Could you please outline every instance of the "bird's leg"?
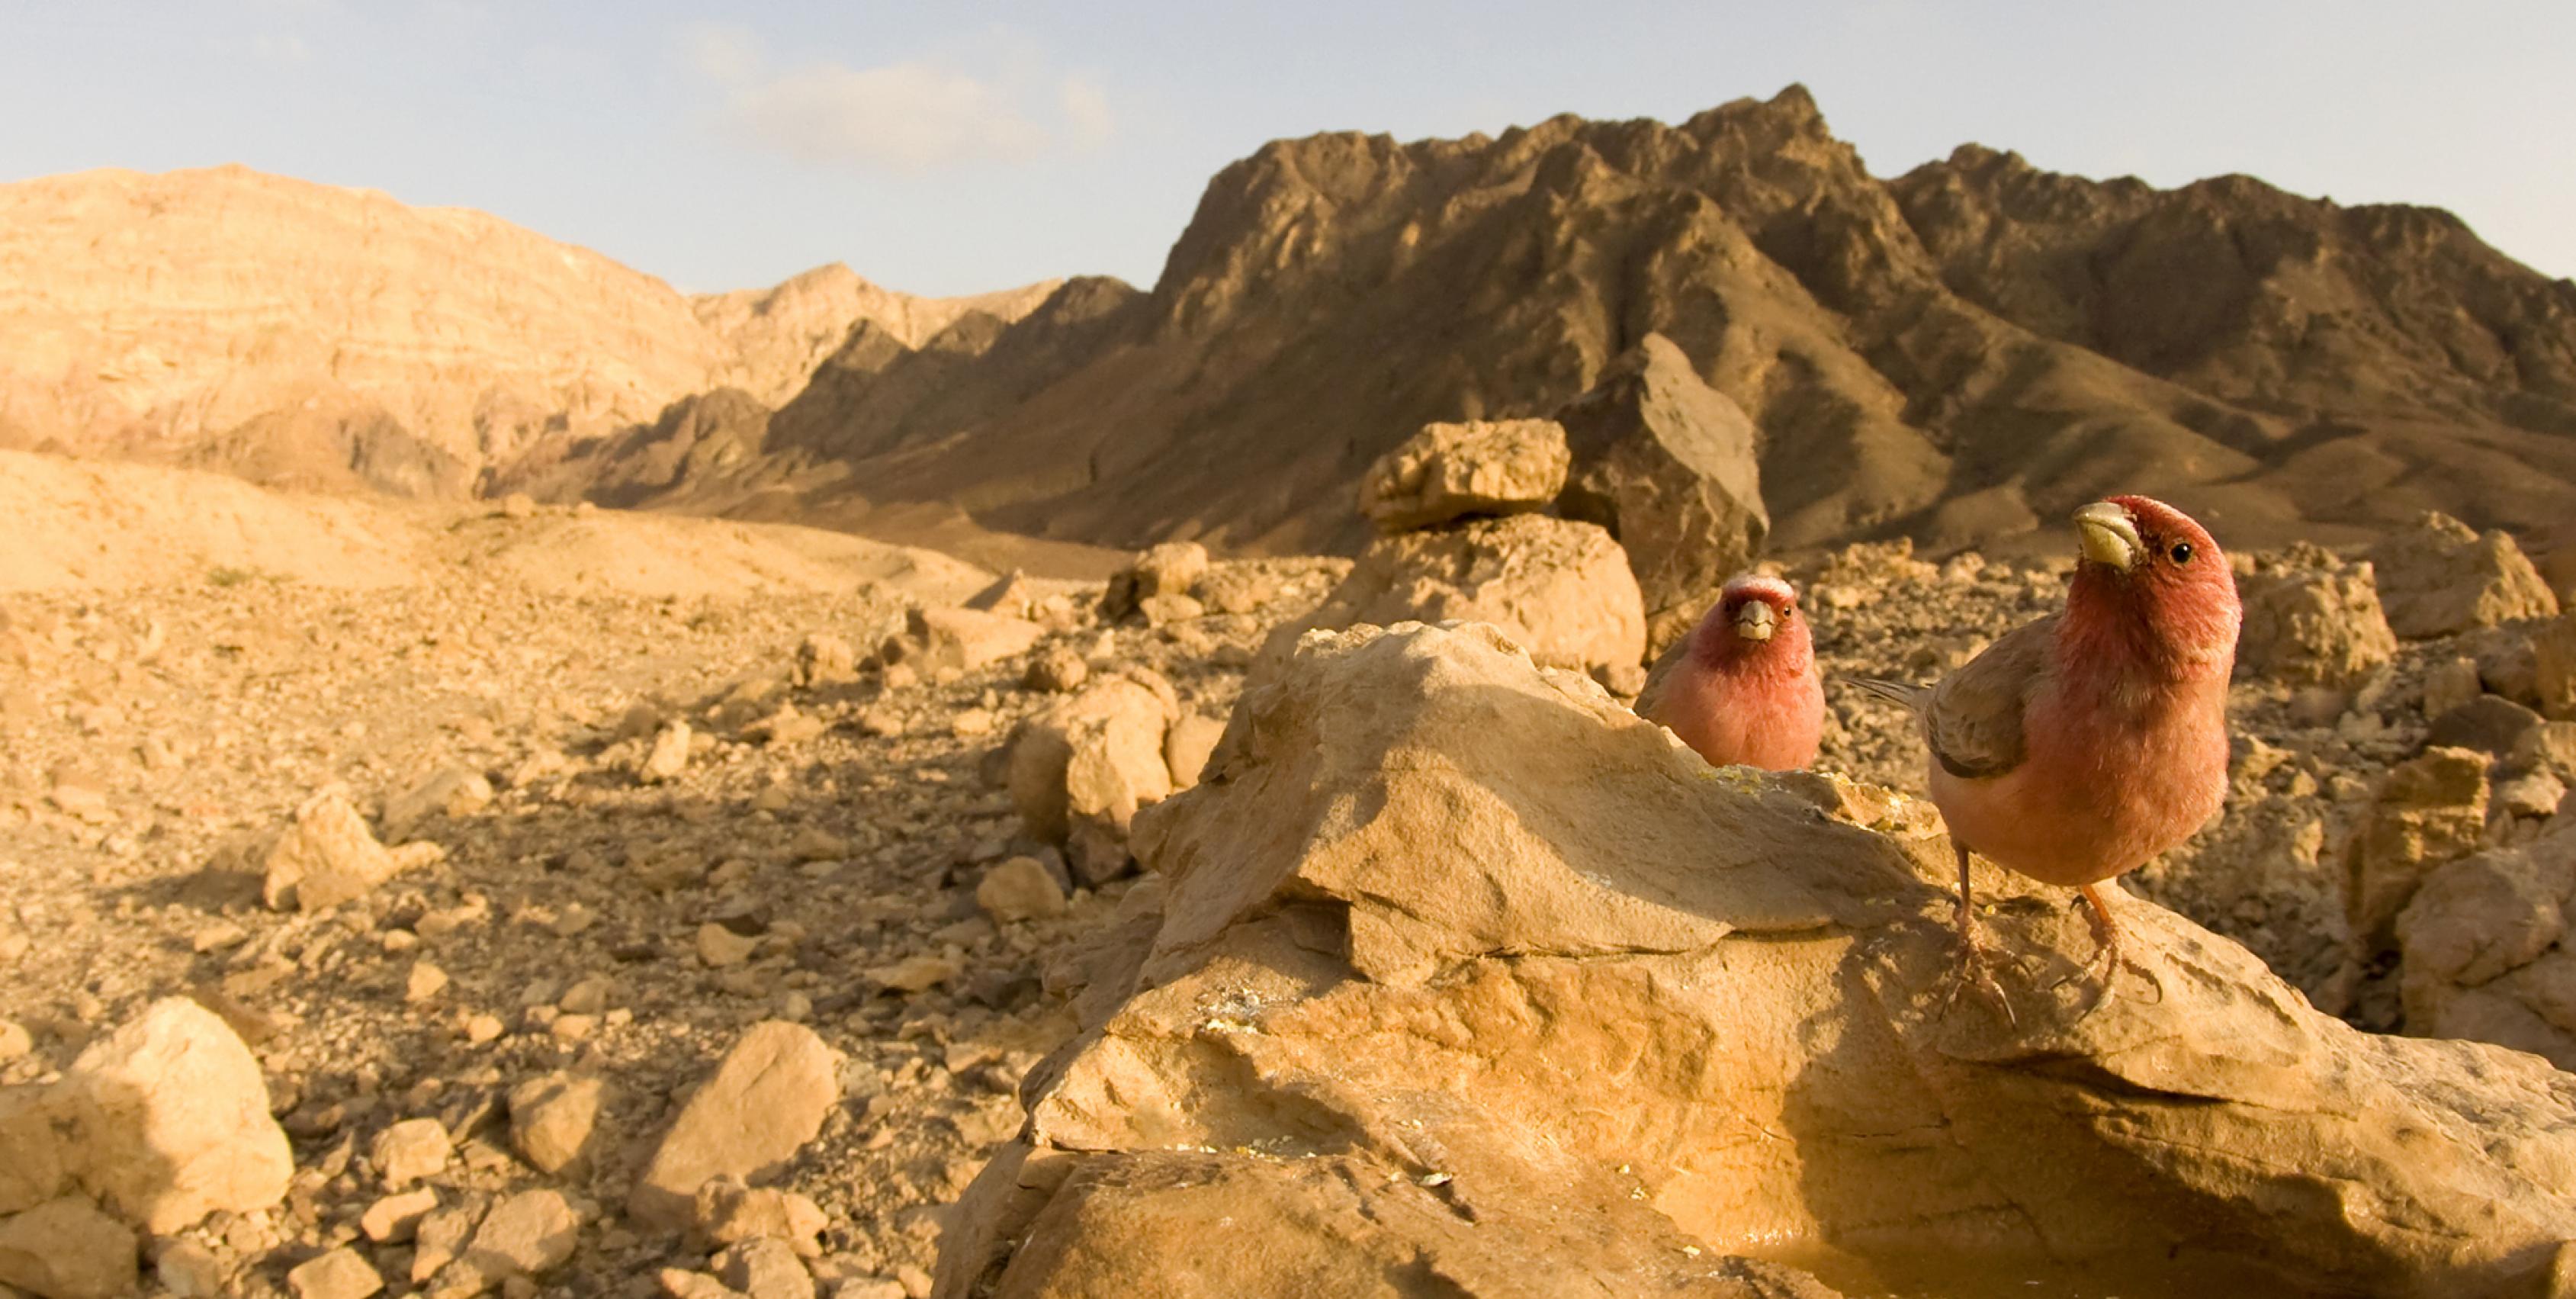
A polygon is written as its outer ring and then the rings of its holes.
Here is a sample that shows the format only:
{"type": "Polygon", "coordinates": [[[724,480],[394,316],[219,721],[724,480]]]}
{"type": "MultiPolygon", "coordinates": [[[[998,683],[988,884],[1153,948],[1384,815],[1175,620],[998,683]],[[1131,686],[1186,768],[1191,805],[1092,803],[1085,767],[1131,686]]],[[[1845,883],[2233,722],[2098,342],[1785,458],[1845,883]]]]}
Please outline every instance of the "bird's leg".
{"type": "Polygon", "coordinates": [[[1994,952],[1980,943],[1975,932],[1969,849],[1954,842],[1959,868],[1958,893],[1955,906],[1955,918],[1960,946],[1960,959],[1941,1001],[1940,1009],[1945,1014],[1963,986],[1973,985],[2002,1015],[2008,1023],[2018,1024],[2009,1000],[1992,973],[1991,962],[1994,952]]]}
{"type": "Polygon", "coordinates": [[[2087,904],[2098,946],[2097,956],[2085,972],[2099,971],[2092,992],[2079,1003],[2074,1017],[2080,1021],[2105,1001],[2122,963],[2118,926],[2095,885],[2084,885],[2079,892],[2087,904]]]}

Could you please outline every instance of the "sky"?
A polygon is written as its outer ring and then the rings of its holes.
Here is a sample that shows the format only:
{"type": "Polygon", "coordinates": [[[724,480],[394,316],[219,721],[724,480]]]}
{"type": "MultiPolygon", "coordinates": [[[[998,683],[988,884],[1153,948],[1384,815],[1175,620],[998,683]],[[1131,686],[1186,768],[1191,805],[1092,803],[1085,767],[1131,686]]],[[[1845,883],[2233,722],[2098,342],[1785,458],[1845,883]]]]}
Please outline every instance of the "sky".
{"type": "Polygon", "coordinates": [[[605,254],[694,292],[764,285],[833,260],[900,291],[946,296],[1089,272],[1151,286],[1211,174],[1272,138],[1351,128],[1411,139],[1526,126],[1558,113],[1674,120],[1800,81],[1876,175],[1893,176],[1969,141],[2015,150],[2044,169],[2173,185],[2235,171],[2339,203],[2410,202],[2450,208],[2502,251],[2555,278],[2576,273],[2576,5],[2563,0],[2245,0],[2135,4],[1894,0],[1659,3],[1253,3],[705,4],[547,0],[0,0],[0,182],[106,166],[154,171],[231,162],[322,182],[379,189],[412,204],[469,206],[605,254]]]}

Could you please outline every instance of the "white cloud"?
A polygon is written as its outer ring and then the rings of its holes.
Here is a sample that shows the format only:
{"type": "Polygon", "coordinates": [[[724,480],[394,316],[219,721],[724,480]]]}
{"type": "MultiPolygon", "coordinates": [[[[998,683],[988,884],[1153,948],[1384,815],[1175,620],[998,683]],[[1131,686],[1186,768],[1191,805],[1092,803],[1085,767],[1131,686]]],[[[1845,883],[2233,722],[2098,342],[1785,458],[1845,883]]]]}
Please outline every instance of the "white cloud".
{"type": "Polygon", "coordinates": [[[723,118],[730,129],[752,144],[809,163],[919,171],[965,163],[1014,160],[1102,146],[1116,129],[1108,97],[1096,83],[1082,76],[1050,74],[1037,58],[1005,57],[995,72],[979,76],[942,61],[919,60],[858,69],[827,60],[770,72],[756,37],[738,25],[702,24],[682,32],[682,51],[692,68],[724,91],[723,118]]]}

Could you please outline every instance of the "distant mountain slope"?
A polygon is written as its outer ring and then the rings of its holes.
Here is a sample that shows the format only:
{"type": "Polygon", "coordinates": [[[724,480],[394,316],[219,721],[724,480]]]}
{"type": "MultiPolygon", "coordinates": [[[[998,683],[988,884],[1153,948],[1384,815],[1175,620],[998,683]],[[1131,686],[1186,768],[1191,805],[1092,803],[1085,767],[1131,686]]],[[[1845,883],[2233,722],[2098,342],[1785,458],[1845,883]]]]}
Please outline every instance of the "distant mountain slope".
{"type": "MultiPolygon", "coordinates": [[[[1670,337],[1758,422],[1776,545],[1902,532],[1936,544],[2009,540],[2112,488],[2171,494],[2247,542],[2345,536],[2433,505],[2482,523],[2528,527],[2576,513],[2576,284],[2545,279],[2487,248],[2451,216],[2420,208],[2335,206],[2232,176],[2173,190],[2053,175],[1974,145],[1890,182],[1873,177],[1794,86],[1767,102],[1737,101],[1677,125],[1558,118],[1499,136],[1415,142],[1343,133],[1269,144],[1215,176],[1150,296],[1082,288],[1081,304],[908,347],[882,330],[854,334],[756,436],[637,497],[690,508],[833,513],[902,501],[957,501],[988,525],[1121,546],[1182,534],[1253,550],[1346,547],[1358,541],[1351,487],[1368,462],[1425,420],[1553,411],[1650,330],[1670,337]]],[[[558,492],[616,472],[612,445],[549,462],[558,492]]]]}
{"type": "Polygon", "coordinates": [[[818,355],[807,335],[838,341],[859,320],[878,320],[911,337],[974,309],[1016,319],[1052,285],[970,299],[925,301],[875,287],[841,266],[824,267],[771,290],[689,300],[658,279],[475,211],[408,207],[386,196],[224,167],[155,175],[103,170],[0,186],[0,445],[170,458],[295,487],[371,488],[409,495],[464,495],[492,463],[513,458],[542,435],[602,432],[653,419],[671,400],[724,383],[742,384],[775,403],[800,390],[818,355]]]}

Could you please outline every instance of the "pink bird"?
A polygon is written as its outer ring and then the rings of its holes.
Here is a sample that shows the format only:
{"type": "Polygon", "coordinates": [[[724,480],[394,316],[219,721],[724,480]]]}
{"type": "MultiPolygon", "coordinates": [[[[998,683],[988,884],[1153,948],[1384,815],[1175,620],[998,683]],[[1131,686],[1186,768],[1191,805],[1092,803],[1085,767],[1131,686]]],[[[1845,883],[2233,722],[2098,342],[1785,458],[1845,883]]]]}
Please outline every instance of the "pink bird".
{"type": "Polygon", "coordinates": [[[2204,528],[2169,505],[2141,496],[2119,496],[2085,506],[2073,515],[2082,552],[2062,611],[2016,629],[1932,687],[1861,681],[1857,684],[1918,710],[1930,751],[1928,791],[1950,830],[1960,869],[1956,919],[1962,946],[1960,977],[2009,1010],[1974,933],[1969,871],[1970,852],[2044,883],[2080,889],[2095,923],[2102,976],[2077,1015],[2088,1014],[2106,993],[2119,966],[2119,930],[2097,887],[2181,843],[2219,812],[2226,794],[2229,747],[2225,704],[2242,610],[2228,562],[2204,528]]]}
{"type": "Polygon", "coordinates": [[[1741,764],[1777,771],[1811,766],[1817,756],[1824,717],[1823,689],[1814,659],[1811,635],[1792,586],[1774,577],[1746,575],[1727,581],[1714,608],[1655,663],[1635,704],[1636,713],[1665,726],[1713,765],[1741,764]]]}

